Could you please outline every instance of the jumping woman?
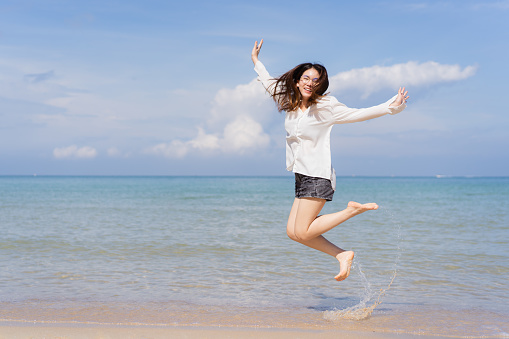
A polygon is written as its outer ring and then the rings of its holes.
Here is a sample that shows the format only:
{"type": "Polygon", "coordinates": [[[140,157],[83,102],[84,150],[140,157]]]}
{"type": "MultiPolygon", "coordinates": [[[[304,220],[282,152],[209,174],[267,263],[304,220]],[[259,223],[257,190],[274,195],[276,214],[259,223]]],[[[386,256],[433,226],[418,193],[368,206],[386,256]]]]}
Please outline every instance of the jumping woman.
{"type": "Polygon", "coordinates": [[[343,250],[326,239],[323,234],[349,219],[366,211],[378,209],[377,203],[360,203],[351,201],[344,210],[334,213],[318,216],[326,201],[331,201],[335,190],[335,172],[331,165],[330,134],[333,125],[363,121],[389,114],[399,113],[406,107],[407,93],[404,87],[399,89],[397,95],[384,103],[373,107],[360,109],[350,108],[339,102],[335,97],[327,95],[326,91],[329,84],[327,70],[320,64],[303,63],[299,65],[277,78],[272,78],[258,58],[264,40],[255,43],[251,55],[259,79],[276,104],[279,111],[285,111],[286,147],[286,169],[295,173],[295,198],[287,221],[287,235],[293,240],[335,257],[339,261],[340,271],[334,278],[340,282],[349,276],[354,255],[353,251],[343,250]]]}

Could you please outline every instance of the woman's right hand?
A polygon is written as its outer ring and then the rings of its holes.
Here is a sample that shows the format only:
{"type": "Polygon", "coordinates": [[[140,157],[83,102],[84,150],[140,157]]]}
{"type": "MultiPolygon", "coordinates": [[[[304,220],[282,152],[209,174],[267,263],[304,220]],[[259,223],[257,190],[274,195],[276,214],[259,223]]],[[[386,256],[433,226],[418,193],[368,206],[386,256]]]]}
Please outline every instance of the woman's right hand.
{"type": "Polygon", "coordinates": [[[255,43],[252,52],[251,57],[254,65],[258,60],[258,56],[263,43],[263,39],[261,39],[259,45],[257,40],[255,43]]]}

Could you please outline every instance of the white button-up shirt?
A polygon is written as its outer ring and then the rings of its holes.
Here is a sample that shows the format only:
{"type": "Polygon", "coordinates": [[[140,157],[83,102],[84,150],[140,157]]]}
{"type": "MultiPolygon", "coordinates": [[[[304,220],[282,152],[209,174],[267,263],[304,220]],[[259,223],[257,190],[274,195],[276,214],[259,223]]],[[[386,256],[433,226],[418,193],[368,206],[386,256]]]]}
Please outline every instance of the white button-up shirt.
{"type": "MultiPolygon", "coordinates": [[[[299,108],[291,112],[286,112],[285,123],[286,135],[286,162],[287,170],[309,176],[330,179],[335,190],[335,172],[331,165],[330,136],[333,125],[363,121],[389,114],[396,114],[400,112],[406,107],[405,103],[397,107],[388,107],[395,100],[396,96],[384,103],[373,107],[359,109],[347,107],[332,96],[325,96],[304,111],[299,108]]],[[[255,65],[255,70],[258,74],[258,78],[267,90],[274,90],[271,86],[275,81],[269,74],[264,65],[259,60],[255,65]]]]}

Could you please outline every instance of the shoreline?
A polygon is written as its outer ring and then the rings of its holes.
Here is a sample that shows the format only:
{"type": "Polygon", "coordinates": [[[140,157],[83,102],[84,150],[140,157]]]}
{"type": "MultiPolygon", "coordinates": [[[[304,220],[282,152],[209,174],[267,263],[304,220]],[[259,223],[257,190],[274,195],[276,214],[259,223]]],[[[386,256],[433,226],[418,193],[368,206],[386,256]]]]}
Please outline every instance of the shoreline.
{"type": "Polygon", "coordinates": [[[445,338],[509,338],[509,324],[504,314],[472,308],[460,310],[436,306],[416,305],[403,309],[396,305],[386,304],[363,319],[353,320],[343,317],[341,311],[336,311],[334,320],[327,320],[325,316],[326,312],[307,308],[283,307],[244,307],[190,304],[185,302],[127,303],[119,303],[52,301],[33,300],[29,302],[0,302],[0,338],[54,338],[58,337],[71,338],[205,338],[259,338],[262,332],[264,338],[352,338],[371,339],[398,338],[402,339],[445,338]]]}
{"type": "Polygon", "coordinates": [[[396,333],[342,330],[338,329],[334,330],[296,328],[252,327],[220,326],[191,326],[152,325],[144,324],[132,325],[68,322],[45,322],[0,321],[0,338],[107,338],[116,339],[135,338],[151,338],[155,339],[176,338],[196,339],[207,338],[211,339],[234,338],[247,338],[292,339],[296,338],[305,339],[317,338],[324,339],[334,339],[338,338],[353,339],[389,339],[393,338],[406,339],[435,339],[456,337],[458,336],[443,336],[414,334],[401,332],[396,333]]]}

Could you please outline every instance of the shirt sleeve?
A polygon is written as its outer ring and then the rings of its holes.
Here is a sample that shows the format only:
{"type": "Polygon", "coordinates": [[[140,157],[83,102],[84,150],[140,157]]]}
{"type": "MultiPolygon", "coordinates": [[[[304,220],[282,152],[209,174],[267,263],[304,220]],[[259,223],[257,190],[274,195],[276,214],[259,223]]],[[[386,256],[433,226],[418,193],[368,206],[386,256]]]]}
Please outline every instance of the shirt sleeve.
{"type": "Polygon", "coordinates": [[[389,114],[393,115],[405,110],[406,104],[404,103],[396,107],[388,107],[396,98],[397,94],[386,102],[379,105],[366,108],[356,109],[358,108],[350,108],[340,102],[335,98],[331,96],[330,105],[331,111],[333,118],[333,122],[337,124],[350,123],[363,121],[389,114]]]}
{"type": "Polygon", "coordinates": [[[262,84],[267,91],[271,94],[273,94],[274,90],[274,85],[276,81],[276,80],[272,78],[261,61],[258,60],[255,65],[254,69],[257,73],[258,75],[258,79],[262,84]]]}

